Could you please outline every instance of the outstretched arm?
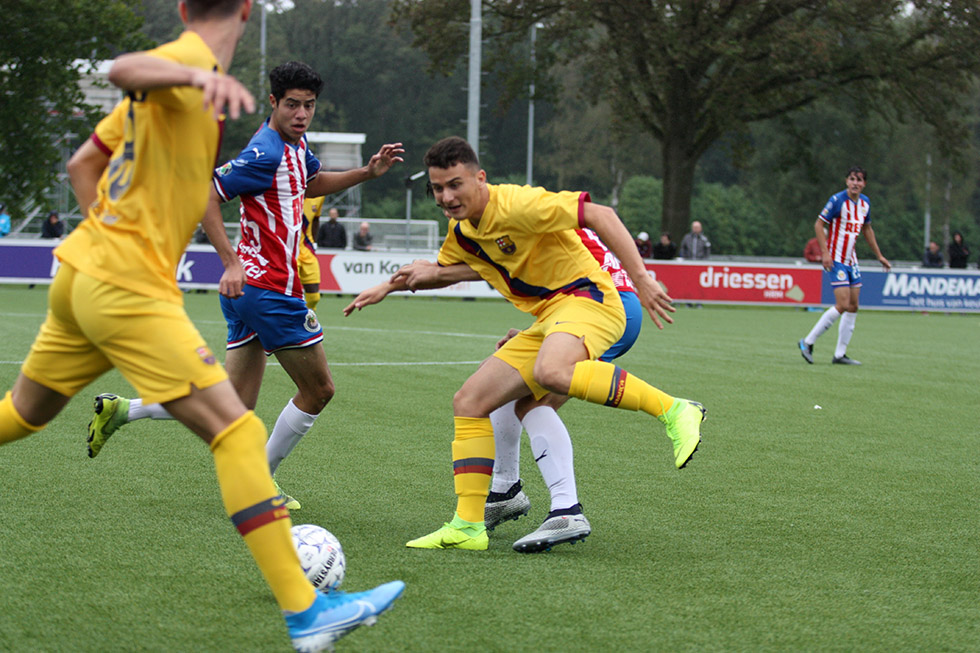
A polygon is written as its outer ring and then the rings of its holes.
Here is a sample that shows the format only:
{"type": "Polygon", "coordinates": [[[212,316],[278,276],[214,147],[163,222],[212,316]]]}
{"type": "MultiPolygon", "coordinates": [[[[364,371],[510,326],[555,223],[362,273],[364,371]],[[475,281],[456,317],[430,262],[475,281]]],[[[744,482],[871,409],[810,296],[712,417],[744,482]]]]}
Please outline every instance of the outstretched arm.
{"type": "Polygon", "coordinates": [[[392,277],[392,281],[402,280],[407,289],[414,291],[418,290],[442,288],[464,281],[476,281],[481,279],[480,275],[463,262],[449,266],[440,266],[436,263],[423,260],[417,260],[412,263],[401,267],[392,277]]]}
{"type": "Polygon", "coordinates": [[[368,305],[379,303],[390,293],[399,291],[442,288],[463,281],[480,279],[479,275],[468,266],[462,263],[443,267],[429,261],[417,260],[412,263],[401,267],[389,280],[366,290],[361,293],[347,306],[342,310],[345,316],[368,305]]]}
{"type": "Polygon", "coordinates": [[[372,156],[367,165],[360,168],[339,172],[320,171],[317,176],[307,184],[306,197],[317,197],[338,192],[363,182],[379,177],[384,174],[397,162],[403,162],[404,149],[402,143],[384,144],[376,154],[372,156]]]}
{"type": "Polygon", "coordinates": [[[649,274],[646,269],[631,236],[612,208],[587,202],[583,206],[585,226],[595,231],[606,245],[619,259],[636,286],[638,299],[647,310],[657,327],[663,329],[661,318],[668,323],[674,322],[668,313],[676,310],[672,305],[672,300],[649,274]]]}

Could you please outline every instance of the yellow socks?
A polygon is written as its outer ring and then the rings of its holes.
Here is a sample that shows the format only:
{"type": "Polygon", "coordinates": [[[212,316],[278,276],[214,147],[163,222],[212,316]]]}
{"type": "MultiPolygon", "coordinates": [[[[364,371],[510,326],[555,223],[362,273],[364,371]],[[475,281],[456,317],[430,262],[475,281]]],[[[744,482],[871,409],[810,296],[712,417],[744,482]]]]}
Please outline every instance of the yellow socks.
{"type": "Polygon", "coordinates": [[[318,303],[320,301],[321,295],[319,292],[312,293],[304,292],[304,296],[305,302],[308,308],[315,311],[318,303]]]}
{"type": "Polygon", "coordinates": [[[482,523],[484,519],[484,511],[494,464],[494,444],[493,429],[489,418],[454,417],[455,434],[452,448],[455,491],[458,497],[456,513],[460,518],[469,522],[482,523]]]}
{"type": "Polygon", "coordinates": [[[42,429],[44,425],[38,426],[32,425],[25,421],[21,415],[17,412],[13,405],[11,392],[8,391],[2,400],[0,400],[0,444],[5,444],[25,437],[42,429]]]}
{"type": "Polygon", "coordinates": [[[641,410],[654,416],[659,416],[669,410],[674,401],[672,397],[632,375],[612,363],[586,360],[578,362],[575,366],[568,395],[594,403],[632,410],[641,410]]]}
{"type": "Polygon", "coordinates": [[[302,572],[290,533],[291,523],[288,512],[272,481],[265,452],[266,432],[265,427],[252,411],[248,412],[215,436],[211,444],[215,467],[226,511],[245,541],[282,610],[297,612],[307,609],[315,599],[315,591],[302,572]]]}

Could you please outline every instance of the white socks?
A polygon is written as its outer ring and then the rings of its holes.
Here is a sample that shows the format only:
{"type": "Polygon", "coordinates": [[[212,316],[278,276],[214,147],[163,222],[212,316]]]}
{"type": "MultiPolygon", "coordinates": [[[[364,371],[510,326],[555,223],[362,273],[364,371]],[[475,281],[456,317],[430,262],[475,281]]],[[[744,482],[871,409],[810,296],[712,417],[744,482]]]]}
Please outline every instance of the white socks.
{"type": "Polygon", "coordinates": [[[168,420],[174,419],[166,409],[162,405],[157,403],[144,406],[141,398],[130,399],[128,415],[128,421],[147,418],[168,420]]]}
{"type": "Polygon", "coordinates": [[[832,306],[824,312],[810,332],[804,339],[804,344],[813,345],[818,337],[831,327],[841,314],[836,308],[836,306],[832,306]]]}
{"type": "Polygon", "coordinates": [[[495,448],[494,466],[490,491],[504,493],[519,480],[520,438],[523,428],[515,413],[516,400],[508,403],[492,412],[490,418],[494,432],[495,448]]]}
{"type": "Polygon", "coordinates": [[[278,418],[266,445],[266,451],[270,467],[270,472],[274,474],[280,463],[292,450],[303,436],[309,431],[318,415],[307,414],[296,407],[291,398],[278,418]]]}
{"type": "Polygon", "coordinates": [[[540,406],[528,412],[523,421],[530,439],[532,451],[540,471],[551,494],[551,511],[568,508],[578,503],[574,472],[572,443],[566,427],[553,408],[546,406],[540,406]]]}
{"type": "Polygon", "coordinates": [[[839,325],[838,339],[834,356],[839,359],[846,354],[846,350],[854,330],[856,322],[856,312],[844,312],[839,325]]]}
{"type": "Polygon", "coordinates": [[[520,438],[522,427],[527,429],[533,454],[551,495],[551,510],[566,508],[578,503],[574,473],[572,444],[567,429],[555,410],[547,406],[540,406],[529,411],[522,422],[518,420],[514,411],[516,402],[511,402],[490,413],[490,418],[493,426],[496,447],[493,478],[491,492],[505,493],[519,480],[520,438]]]}

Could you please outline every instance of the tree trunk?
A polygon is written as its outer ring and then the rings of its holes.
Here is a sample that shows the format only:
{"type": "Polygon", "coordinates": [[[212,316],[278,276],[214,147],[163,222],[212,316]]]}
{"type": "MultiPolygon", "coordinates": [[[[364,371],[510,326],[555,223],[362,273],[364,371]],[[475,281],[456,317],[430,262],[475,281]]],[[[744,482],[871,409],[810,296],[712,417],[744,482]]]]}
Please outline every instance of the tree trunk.
{"type": "Polygon", "coordinates": [[[662,156],[664,174],[663,185],[663,199],[662,230],[670,233],[674,242],[679,244],[684,235],[688,233],[691,220],[691,201],[697,156],[691,155],[692,143],[669,133],[664,137],[662,156]]]}

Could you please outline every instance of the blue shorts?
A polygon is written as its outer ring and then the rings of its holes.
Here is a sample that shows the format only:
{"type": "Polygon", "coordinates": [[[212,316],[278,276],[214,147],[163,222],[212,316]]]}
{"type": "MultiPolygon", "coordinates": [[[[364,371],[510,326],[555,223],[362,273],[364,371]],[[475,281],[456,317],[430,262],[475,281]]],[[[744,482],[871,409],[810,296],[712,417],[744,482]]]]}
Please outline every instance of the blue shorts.
{"type": "Polygon", "coordinates": [[[835,288],[847,286],[854,287],[861,287],[862,285],[860,272],[857,263],[851,266],[835,261],[832,269],[829,273],[831,277],[830,285],[835,288]]]}
{"type": "Polygon", "coordinates": [[[642,327],[644,311],[635,292],[619,292],[626,316],[626,324],[623,336],[602,355],[598,360],[609,362],[627,353],[636,341],[642,327]]]}
{"type": "Polygon", "coordinates": [[[281,349],[306,347],[323,341],[323,333],[315,313],[307,307],[303,298],[291,297],[271,290],[245,285],[243,296],[235,299],[220,296],[220,304],[228,326],[227,349],[233,349],[244,345],[257,337],[267,355],[281,349]]]}

